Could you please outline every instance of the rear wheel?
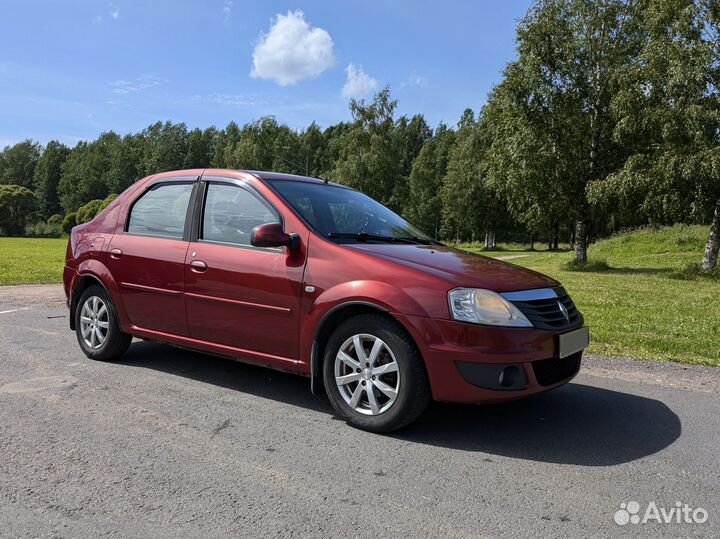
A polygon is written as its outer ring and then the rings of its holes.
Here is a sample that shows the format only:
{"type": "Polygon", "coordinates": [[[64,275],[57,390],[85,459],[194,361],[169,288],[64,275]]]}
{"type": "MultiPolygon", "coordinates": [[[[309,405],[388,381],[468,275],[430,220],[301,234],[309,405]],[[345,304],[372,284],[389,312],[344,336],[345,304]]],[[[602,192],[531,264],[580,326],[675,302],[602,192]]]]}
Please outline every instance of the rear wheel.
{"type": "Polygon", "coordinates": [[[75,311],[75,325],[77,338],[81,348],[87,357],[96,360],[111,360],[119,358],[127,351],[132,339],[130,335],[121,331],[116,310],[111,298],[104,288],[95,285],[87,288],[81,295],[75,311]]]}
{"type": "Polygon", "coordinates": [[[385,316],[369,314],[354,317],[341,324],[332,335],[327,343],[323,366],[324,382],[330,400],[336,411],[352,425],[365,430],[377,432],[389,432],[403,427],[415,420],[424,410],[430,398],[430,390],[423,362],[413,342],[397,322],[385,316]]]}

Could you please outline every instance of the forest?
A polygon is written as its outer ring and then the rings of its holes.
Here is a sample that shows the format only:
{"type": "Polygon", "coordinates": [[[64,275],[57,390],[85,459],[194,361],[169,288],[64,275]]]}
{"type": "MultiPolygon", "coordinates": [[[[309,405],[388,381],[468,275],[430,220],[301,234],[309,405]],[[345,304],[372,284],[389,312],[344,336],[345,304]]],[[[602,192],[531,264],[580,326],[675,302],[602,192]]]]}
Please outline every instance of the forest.
{"type": "Polygon", "coordinates": [[[422,113],[401,116],[388,86],[369,100],[350,100],[350,120],[326,127],[313,123],[303,129],[292,129],[271,115],[242,125],[230,120],[225,127],[189,128],[185,123],[157,122],[139,132],[122,135],[111,131],[69,147],[55,140],[43,144],[27,139],[0,151],[0,235],[57,236],[94,217],[115,196],[143,176],[168,170],[208,167],[280,171],[323,178],[359,189],[393,209],[435,238],[451,242],[482,242],[492,248],[496,241],[542,242],[552,249],[571,243],[578,266],[588,263],[588,243],[627,228],[683,223],[708,225],[707,245],[697,271],[715,270],[720,242],[720,1],[708,0],[538,0],[517,24],[516,54],[479,110],[466,109],[454,125],[429,125],[422,113]]]}

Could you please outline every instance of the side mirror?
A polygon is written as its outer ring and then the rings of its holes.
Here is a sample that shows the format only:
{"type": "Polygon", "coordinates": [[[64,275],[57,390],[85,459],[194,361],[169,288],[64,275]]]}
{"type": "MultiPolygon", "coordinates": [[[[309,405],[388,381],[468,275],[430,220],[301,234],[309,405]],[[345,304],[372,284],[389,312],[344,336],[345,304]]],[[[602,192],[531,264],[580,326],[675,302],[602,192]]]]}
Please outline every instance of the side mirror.
{"type": "Polygon", "coordinates": [[[287,246],[291,251],[299,248],[299,236],[296,234],[288,234],[283,231],[282,225],[275,223],[270,223],[255,226],[251,233],[251,245],[258,247],[276,247],[287,246]]]}

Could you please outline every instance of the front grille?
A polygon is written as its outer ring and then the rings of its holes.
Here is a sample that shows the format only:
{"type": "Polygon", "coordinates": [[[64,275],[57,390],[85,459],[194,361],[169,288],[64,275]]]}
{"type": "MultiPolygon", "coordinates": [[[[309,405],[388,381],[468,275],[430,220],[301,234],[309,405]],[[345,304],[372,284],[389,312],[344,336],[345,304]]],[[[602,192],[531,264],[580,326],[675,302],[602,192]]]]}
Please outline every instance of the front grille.
{"type": "MultiPolygon", "coordinates": [[[[508,294],[508,298],[527,318],[536,328],[550,330],[566,330],[581,326],[583,322],[582,314],[578,311],[571,298],[563,288],[556,288],[548,292],[554,292],[553,297],[545,297],[541,299],[522,299],[522,293],[508,294]],[[559,303],[563,305],[567,311],[568,317],[566,318],[561,309],[559,303]]],[[[528,294],[529,298],[533,298],[532,294],[528,294]]]]}
{"type": "Polygon", "coordinates": [[[578,352],[565,358],[552,358],[543,360],[533,361],[532,364],[533,370],[538,383],[542,386],[552,385],[567,379],[577,373],[581,365],[582,352],[578,352]]]}

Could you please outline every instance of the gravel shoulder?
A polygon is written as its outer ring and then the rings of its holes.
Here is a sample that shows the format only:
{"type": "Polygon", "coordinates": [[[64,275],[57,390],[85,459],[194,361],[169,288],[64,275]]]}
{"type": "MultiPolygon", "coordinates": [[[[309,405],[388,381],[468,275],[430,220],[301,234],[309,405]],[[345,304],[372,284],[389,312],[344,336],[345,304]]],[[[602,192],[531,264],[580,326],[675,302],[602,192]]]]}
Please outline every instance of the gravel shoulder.
{"type": "MultiPolygon", "coordinates": [[[[33,285],[20,285],[0,286],[0,306],[4,305],[25,308],[37,306],[50,307],[65,307],[65,297],[62,285],[54,284],[35,284],[33,285]]],[[[5,310],[13,307],[4,307],[5,310]]]]}

